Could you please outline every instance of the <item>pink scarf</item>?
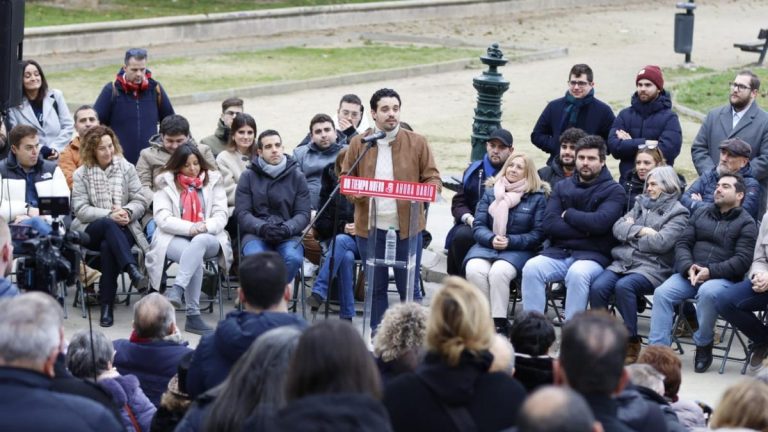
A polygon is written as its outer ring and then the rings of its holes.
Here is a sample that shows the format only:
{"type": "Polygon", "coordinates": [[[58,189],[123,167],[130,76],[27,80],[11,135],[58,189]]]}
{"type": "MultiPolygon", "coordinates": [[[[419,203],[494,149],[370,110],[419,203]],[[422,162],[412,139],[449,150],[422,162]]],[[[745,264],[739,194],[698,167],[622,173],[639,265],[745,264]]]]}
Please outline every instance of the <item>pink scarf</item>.
{"type": "Polygon", "coordinates": [[[194,223],[203,221],[203,215],[202,208],[197,192],[203,185],[203,181],[200,177],[192,178],[179,173],[177,176],[177,180],[181,186],[180,196],[182,212],[181,216],[183,220],[186,220],[194,223]]]}
{"type": "Polygon", "coordinates": [[[500,174],[499,178],[494,185],[494,193],[495,199],[489,206],[488,211],[493,220],[493,233],[499,236],[506,236],[508,218],[510,209],[514,208],[521,200],[522,195],[528,187],[527,180],[523,179],[513,183],[509,182],[506,177],[500,174]]]}

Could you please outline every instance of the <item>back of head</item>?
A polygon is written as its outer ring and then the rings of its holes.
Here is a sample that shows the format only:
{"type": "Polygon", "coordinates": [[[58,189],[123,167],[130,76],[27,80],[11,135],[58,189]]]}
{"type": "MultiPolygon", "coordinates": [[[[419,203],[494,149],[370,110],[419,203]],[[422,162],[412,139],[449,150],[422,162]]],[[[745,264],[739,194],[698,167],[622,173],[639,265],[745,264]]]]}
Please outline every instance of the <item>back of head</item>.
{"type": "Polygon", "coordinates": [[[610,396],[617,390],[622,376],[626,354],[628,334],[623,324],[606,312],[590,310],[577,315],[566,323],[562,331],[562,339],[559,362],[569,386],[578,392],[586,395],[591,394],[605,396],[610,396]]]}
{"type": "Polygon", "coordinates": [[[159,133],[162,135],[174,136],[181,135],[190,136],[190,126],[188,120],[184,117],[178,114],[174,114],[164,117],[160,124],[159,133]]]}
{"type": "Polygon", "coordinates": [[[448,277],[443,282],[443,286],[435,295],[432,301],[427,329],[427,347],[429,351],[439,355],[445,361],[452,366],[458,365],[462,353],[466,350],[473,354],[477,354],[490,348],[494,330],[487,301],[478,290],[461,277],[448,277]]]}
{"type": "Polygon", "coordinates": [[[549,319],[541,313],[536,311],[525,311],[515,321],[510,332],[510,340],[516,352],[532,356],[541,356],[546,355],[556,338],[554,327],[549,319]]]}
{"type": "Polygon", "coordinates": [[[300,339],[289,369],[286,386],[286,396],[289,401],[312,395],[325,394],[352,393],[366,394],[377,399],[381,398],[381,386],[379,373],[362,339],[352,324],[342,320],[327,320],[316,324],[306,330],[300,339]]]}
{"type": "Polygon", "coordinates": [[[642,350],[638,358],[638,363],[650,365],[664,376],[665,396],[673,400],[677,400],[677,396],[681,383],[681,359],[673,349],[667,346],[655,345],[650,345],[642,350]]]}
{"type": "Polygon", "coordinates": [[[152,339],[158,340],[164,338],[170,334],[172,324],[175,324],[175,310],[172,304],[168,301],[166,297],[158,293],[152,293],[144,297],[134,304],[134,309],[133,328],[139,338],[152,339]]]}
{"type": "Polygon", "coordinates": [[[525,402],[519,414],[517,426],[519,432],[592,432],[595,419],[589,406],[581,395],[565,387],[545,386],[534,392],[525,402]]]}
{"type": "Polygon", "coordinates": [[[93,339],[91,342],[91,333],[87,330],[80,330],[73,335],[68,346],[66,357],[66,365],[70,372],[76,377],[86,379],[95,379],[102,373],[109,369],[109,364],[113,361],[114,353],[114,349],[110,340],[101,331],[93,331],[93,339]]]}
{"type": "Polygon", "coordinates": [[[422,348],[426,334],[427,320],[427,310],[417,303],[401,303],[389,308],[385,313],[383,318],[377,329],[373,342],[375,355],[385,362],[393,361],[410,352],[416,352],[422,348]]]}
{"type": "Polygon", "coordinates": [[[726,390],[720,403],[713,413],[709,426],[712,430],[720,428],[730,428],[734,429],[741,428],[759,431],[764,431],[768,430],[768,394],[768,384],[753,378],[748,378],[732,386],[726,390]]]}
{"type": "Polygon", "coordinates": [[[650,365],[637,363],[627,366],[627,370],[628,376],[633,385],[649,388],[662,396],[664,395],[664,376],[650,365]]]}
{"type": "Polygon", "coordinates": [[[239,265],[240,283],[240,289],[245,299],[246,303],[252,307],[262,309],[268,309],[276,305],[280,302],[285,291],[287,270],[282,256],[275,252],[270,251],[242,257],[239,265]]]}
{"type": "Polygon", "coordinates": [[[39,292],[32,292],[0,300],[0,365],[26,368],[40,371],[48,359],[59,351],[61,343],[61,333],[63,322],[63,313],[59,304],[49,295],[39,292]]]}

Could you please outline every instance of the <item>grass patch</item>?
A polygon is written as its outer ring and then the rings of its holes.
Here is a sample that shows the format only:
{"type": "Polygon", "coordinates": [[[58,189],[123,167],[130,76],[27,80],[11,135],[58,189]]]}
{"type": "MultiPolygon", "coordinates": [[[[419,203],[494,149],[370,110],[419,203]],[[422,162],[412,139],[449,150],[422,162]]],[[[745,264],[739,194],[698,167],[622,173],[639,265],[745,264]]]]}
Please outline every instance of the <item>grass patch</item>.
{"type": "MultiPolygon", "coordinates": [[[[676,94],[677,102],[689,108],[705,113],[716,107],[727,103],[727,99],[729,92],[729,84],[733,79],[738,71],[735,69],[725,71],[717,74],[682,82],[674,87],[676,94]]],[[[761,84],[761,89],[758,94],[757,101],[760,106],[765,107],[768,103],[768,91],[766,91],[765,86],[761,84]]],[[[768,70],[761,68],[756,68],[751,70],[760,77],[761,83],[768,83],[768,70]]]]}
{"type": "MultiPolygon", "coordinates": [[[[377,70],[477,57],[477,49],[465,49],[430,47],[370,45],[364,47],[324,48],[291,47],[264,51],[228,53],[217,55],[177,58],[149,63],[153,74],[171,96],[223,89],[251,86],[268,82],[300,80],[373,70],[377,70]]],[[[62,90],[70,102],[91,102],[95,100],[104,84],[114,78],[121,65],[93,68],[85,68],[47,74],[47,79],[52,87],[62,90]]]]}
{"type": "Polygon", "coordinates": [[[665,79],[669,81],[675,81],[708,74],[716,71],[710,68],[700,66],[692,69],[684,67],[671,68],[667,68],[663,71],[665,79]]]}
{"type": "Polygon", "coordinates": [[[25,9],[25,26],[30,27],[43,26],[149,18],[167,16],[202,14],[263,9],[271,9],[306,6],[314,6],[336,4],[373,2],[378,0],[264,0],[257,1],[248,0],[100,0],[99,9],[62,7],[27,2],[25,9]]]}

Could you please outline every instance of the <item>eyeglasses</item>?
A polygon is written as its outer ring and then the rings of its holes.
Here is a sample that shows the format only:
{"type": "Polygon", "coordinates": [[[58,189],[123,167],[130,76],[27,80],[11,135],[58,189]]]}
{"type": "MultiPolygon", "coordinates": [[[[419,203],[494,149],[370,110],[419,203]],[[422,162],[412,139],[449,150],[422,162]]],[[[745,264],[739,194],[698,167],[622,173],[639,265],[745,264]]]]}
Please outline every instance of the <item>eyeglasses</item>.
{"type": "Polygon", "coordinates": [[[752,90],[752,88],[745,85],[739,83],[731,82],[729,85],[731,89],[739,91],[752,90]]]}
{"type": "Polygon", "coordinates": [[[658,146],[658,141],[655,142],[640,144],[638,147],[639,150],[643,150],[647,149],[651,150],[657,148],[658,146]]]}
{"type": "Polygon", "coordinates": [[[574,87],[578,87],[582,88],[585,87],[590,84],[589,82],[585,81],[578,81],[572,80],[568,82],[569,86],[574,87]]]}

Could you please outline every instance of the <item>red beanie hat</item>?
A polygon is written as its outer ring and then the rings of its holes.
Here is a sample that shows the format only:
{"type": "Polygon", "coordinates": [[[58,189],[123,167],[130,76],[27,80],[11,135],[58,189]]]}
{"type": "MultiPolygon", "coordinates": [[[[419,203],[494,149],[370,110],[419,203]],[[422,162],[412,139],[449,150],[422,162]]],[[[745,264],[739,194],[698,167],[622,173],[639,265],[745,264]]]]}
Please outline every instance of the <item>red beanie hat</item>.
{"type": "Polygon", "coordinates": [[[637,73],[636,79],[636,83],[642,79],[646,79],[652,82],[659,90],[663,90],[664,86],[664,80],[663,75],[661,70],[658,66],[652,65],[647,65],[637,73]]]}

